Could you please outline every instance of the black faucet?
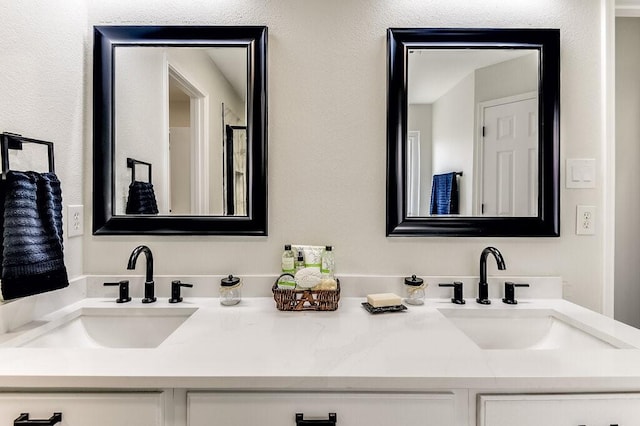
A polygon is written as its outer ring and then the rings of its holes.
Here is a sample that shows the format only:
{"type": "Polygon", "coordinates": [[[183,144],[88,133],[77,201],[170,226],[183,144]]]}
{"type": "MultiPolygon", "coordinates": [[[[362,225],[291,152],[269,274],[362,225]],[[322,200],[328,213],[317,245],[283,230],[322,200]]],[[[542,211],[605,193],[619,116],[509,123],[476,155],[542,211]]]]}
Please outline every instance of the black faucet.
{"type": "Polygon", "coordinates": [[[157,300],[154,294],[153,267],[153,258],[151,250],[146,245],[140,245],[134,249],[130,256],[127,267],[128,270],[134,270],[138,256],[142,251],[145,255],[146,259],[146,277],[144,287],[144,298],[142,299],[142,303],[152,303],[157,300]]]}
{"type": "Polygon", "coordinates": [[[491,254],[495,257],[497,264],[499,270],[505,270],[506,268],[503,258],[499,250],[494,247],[486,247],[482,252],[480,258],[480,278],[479,282],[477,303],[487,305],[491,303],[488,297],[488,288],[486,266],[486,260],[489,254],[491,254]]]}

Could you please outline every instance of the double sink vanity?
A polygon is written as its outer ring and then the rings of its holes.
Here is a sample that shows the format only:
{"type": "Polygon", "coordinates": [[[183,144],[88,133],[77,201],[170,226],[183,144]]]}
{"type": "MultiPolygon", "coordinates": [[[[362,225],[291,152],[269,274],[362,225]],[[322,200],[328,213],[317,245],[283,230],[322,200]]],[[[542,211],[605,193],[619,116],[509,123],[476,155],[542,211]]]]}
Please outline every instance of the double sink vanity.
{"type": "MultiPolygon", "coordinates": [[[[341,294],[338,310],[330,312],[278,312],[270,292],[275,276],[244,277],[244,298],[237,306],[222,306],[213,289],[220,277],[179,277],[195,285],[176,303],[168,303],[170,284],[176,277],[142,277],[79,276],[66,290],[0,305],[0,424],[125,425],[145,426],[276,425],[526,426],[631,425],[640,415],[640,331],[562,299],[561,277],[486,277],[486,257],[493,252],[483,252],[479,277],[427,277],[426,303],[400,312],[371,315],[361,305],[367,293],[391,291],[401,293],[402,277],[340,276],[341,294]],[[505,280],[531,285],[517,291],[518,304],[502,302],[505,280]],[[105,288],[102,284],[130,280],[132,301],[113,288],[105,288]],[[451,303],[451,290],[437,284],[459,281],[465,289],[451,303]],[[11,327],[6,318],[22,317],[11,327]]],[[[99,26],[94,28],[93,235],[267,235],[267,27],[99,26]],[[249,178],[241,185],[233,181],[233,173],[218,177],[228,191],[210,197],[224,201],[224,206],[208,206],[209,192],[197,185],[188,189],[198,199],[181,214],[162,188],[164,159],[155,159],[155,179],[160,215],[127,214],[122,207],[128,183],[137,179],[135,170],[128,171],[131,149],[137,157],[167,151],[168,134],[147,138],[161,143],[151,148],[131,142],[142,139],[126,129],[144,127],[124,110],[151,112],[127,102],[126,76],[136,67],[122,58],[141,57],[142,48],[164,55],[161,70],[186,88],[191,87],[179,71],[186,56],[216,55],[217,49],[239,50],[245,63],[235,74],[246,75],[245,100],[235,108],[245,113],[241,139],[230,136],[209,146],[224,147],[215,163],[235,164],[238,143],[251,161],[242,170],[249,178]],[[122,116],[134,119],[133,127],[122,116]]],[[[560,212],[559,99],[560,31],[551,29],[389,29],[387,33],[387,236],[558,237],[560,212]],[[531,205],[525,214],[484,215],[484,200],[477,194],[463,203],[471,214],[432,215],[410,210],[412,190],[406,179],[410,174],[408,109],[410,95],[406,83],[408,56],[439,54],[443,45],[456,56],[475,50],[476,54],[513,52],[533,57],[536,112],[533,169],[524,173],[532,179],[531,205]]],[[[464,171],[462,185],[490,180],[476,169],[464,171]]],[[[231,101],[217,98],[209,102],[220,108],[226,130],[235,128],[225,117],[231,101]]],[[[469,141],[482,138],[479,129],[469,129],[469,141]]],[[[469,145],[463,152],[480,159],[477,148],[469,145]]],[[[132,98],[145,100],[161,90],[155,89],[132,98]]],[[[191,182],[209,181],[194,169],[191,182]]],[[[147,164],[151,184],[151,160],[146,157],[137,162],[147,164]]],[[[209,147],[207,140],[197,140],[198,146],[209,147]]]]}
{"type": "MultiPolygon", "coordinates": [[[[335,312],[279,312],[268,293],[270,277],[246,277],[245,286],[249,293],[238,306],[220,306],[219,299],[202,293],[178,303],[168,303],[167,277],[157,279],[158,301],[142,304],[142,279],[132,277],[132,302],[116,303],[117,291],[98,285],[108,277],[86,277],[71,284],[86,289],[82,297],[5,334],[0,345],[0,420],[7,425],[25,412],[33,419],[48,419],[61,412],[64,424],[120,424],[165,426],[182,425],[304,425],[307,419],[324,419],[326,424],[348,425],[368,424],[485,426],[520,425],[630,425],[640,414],[640,368],[640,331],[559,298],[562,279],[525,277],[532,287],[519,289],[515,306],[501,301],[504,277],[488,279],[489,305],[476,303],[477,276],[464,278],[466,304],[451,304],[450,290],[436,285],[451,277],[425,277],[428,287],[425,305],[411,306],[404,312],[373,315],[364,310],[358,288],[368,278],[341,276],[343,295],[335,312]]],[[[373,277],[370,284],[398,290],[402,279],[373,277]]]]}

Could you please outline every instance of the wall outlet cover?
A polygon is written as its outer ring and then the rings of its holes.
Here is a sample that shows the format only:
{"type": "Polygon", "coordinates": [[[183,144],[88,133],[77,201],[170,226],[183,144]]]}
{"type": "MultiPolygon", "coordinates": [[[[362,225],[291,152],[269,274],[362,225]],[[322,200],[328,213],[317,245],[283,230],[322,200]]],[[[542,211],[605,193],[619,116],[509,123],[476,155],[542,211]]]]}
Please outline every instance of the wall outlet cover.
{"type": "Polygon", "coordinates": [[[578,205],[576,212],[576,235],[595,235],[595,211],[596,207],[592,206],[578,205]]]}
{"type": "Polygon", "coordinates": [[[66,219],[67,227],[67,236],[69,237],[80,236],[84,234],[84,224],[83,205],[67,205],[67,215],[66,219]]]}

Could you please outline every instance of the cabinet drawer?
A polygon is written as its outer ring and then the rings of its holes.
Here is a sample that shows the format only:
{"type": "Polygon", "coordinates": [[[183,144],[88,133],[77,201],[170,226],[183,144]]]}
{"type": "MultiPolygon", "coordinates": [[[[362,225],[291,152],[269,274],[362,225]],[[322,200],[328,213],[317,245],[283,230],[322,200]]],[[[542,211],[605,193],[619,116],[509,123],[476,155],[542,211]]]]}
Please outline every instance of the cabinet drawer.
{"type": "Polygon", "coordinates": [[[62,422],[56,424],[62,426],[164,426],[164,402],[162,393],[142,392],[144,393],[0,393],[0,426],[10,426],[23,413],[28,413],[30,420],[48,419],[56,412],[62,413],[62,422]]]}
{"type": "Polygon", "coordinates": [[[580,425],[589,426],[607,426],[611,425],[628,426],[637,425],[640,418],[640,393],[628,394],[558,394],[536,395],[480,395],[479,400],[479,426],[512,426],[516,424],[520,426],[576,426],[580,425]]]}
{"type": "Polygon", "coordinates": [[[188,426],[296,426],[296,413],[302,413],[305,419],[328,419],[328,413],[336,413],[336,426],[385,426],[389,425],[416,426],[455,426],[455,393],[421,394],[290,394],[187,392],[188,426]]]}

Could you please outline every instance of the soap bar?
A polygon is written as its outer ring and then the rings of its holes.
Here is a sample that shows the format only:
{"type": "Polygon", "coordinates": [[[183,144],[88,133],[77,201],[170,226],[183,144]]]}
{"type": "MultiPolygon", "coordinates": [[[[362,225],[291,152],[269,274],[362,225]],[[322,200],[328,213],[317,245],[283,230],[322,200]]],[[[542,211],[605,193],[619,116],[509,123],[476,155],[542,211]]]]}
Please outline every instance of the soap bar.
{"type": "Polygon", "coordinates": [[[371,306],[375,307],[379,307],[396,306],[401,304],[401,297],[395,294],[391,293],[381,293],[377,294],[373,294],[367,295],[367,301],[371,306]]]}

